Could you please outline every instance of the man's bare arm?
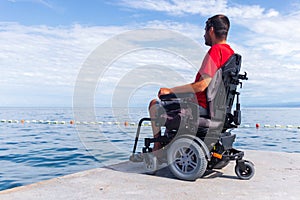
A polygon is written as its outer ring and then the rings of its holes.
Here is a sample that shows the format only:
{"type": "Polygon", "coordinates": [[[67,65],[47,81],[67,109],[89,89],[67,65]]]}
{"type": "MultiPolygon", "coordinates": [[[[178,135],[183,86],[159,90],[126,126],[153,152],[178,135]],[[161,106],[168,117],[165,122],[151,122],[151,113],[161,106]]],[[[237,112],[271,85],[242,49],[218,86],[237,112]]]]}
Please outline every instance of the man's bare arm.
{"type": "Polygon", "coordinates": [[[203,92],[208,86],[211,81],[211,77],[207,76],[204,75],[204,76],[201,80],[197,82],[184,85],[171,88],[161,88],[158,94],[158,96],[173,93],[184,93],[193,92],[191,93],[203,92]]]}

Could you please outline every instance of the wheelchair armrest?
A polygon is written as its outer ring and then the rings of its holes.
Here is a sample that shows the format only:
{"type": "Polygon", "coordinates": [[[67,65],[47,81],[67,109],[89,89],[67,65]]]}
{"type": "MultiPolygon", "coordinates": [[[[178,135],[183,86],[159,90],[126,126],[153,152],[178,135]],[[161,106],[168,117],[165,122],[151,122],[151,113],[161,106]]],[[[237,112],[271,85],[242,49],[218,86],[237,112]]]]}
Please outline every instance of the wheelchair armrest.
{"type": "Polygon", "coordinates": [[[174,93],[163,95],[162,95],[158,98],[163,101],[165,101],[177,99],[191,98],[195,97],[195,93],[189,92],[187,93],[174,93]]]}

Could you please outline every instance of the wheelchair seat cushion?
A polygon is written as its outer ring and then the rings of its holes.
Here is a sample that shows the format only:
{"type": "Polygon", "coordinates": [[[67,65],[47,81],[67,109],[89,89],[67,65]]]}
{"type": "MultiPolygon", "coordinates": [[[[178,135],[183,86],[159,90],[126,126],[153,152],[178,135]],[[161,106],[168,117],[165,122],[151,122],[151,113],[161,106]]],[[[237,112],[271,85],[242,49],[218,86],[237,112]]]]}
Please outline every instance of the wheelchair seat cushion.
{"type": "Polygon", "coordinates": [[[215,121],[207,118],[199,117],[198,122],[199,127],[207,128],[212,129],[218,129],[223,127],[224,122],[222,121],[215,121]]]}

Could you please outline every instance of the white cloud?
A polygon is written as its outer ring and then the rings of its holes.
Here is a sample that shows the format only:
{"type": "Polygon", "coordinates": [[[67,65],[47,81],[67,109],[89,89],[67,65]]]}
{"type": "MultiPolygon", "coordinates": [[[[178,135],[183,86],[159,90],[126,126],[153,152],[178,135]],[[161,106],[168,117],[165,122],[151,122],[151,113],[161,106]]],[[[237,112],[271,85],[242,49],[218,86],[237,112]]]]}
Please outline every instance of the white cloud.
{"type": "MultiPolygon", "coordinates": [[[[248,41],[243,41],[247,45],[263,51],[268,51],[270,55],[279,56],[289,56],[294,52],[299,52],[300,47],[294,44],[295,41],[299,41],[300,37],[300,28],[298,25],[300,18],[300,13],[298,12],[292,13],[284,16],[274,9],[266,9],[258,5],[246,5],[238,4],[230,5],[227,0],[213,0],[200,1],[192,0],[188,1],[174,0],[170,1],[166,0],[148,0],[144,1],[134,0],[125,0],[120,2],[124,6],[137,9],[141,9],[164,12],[173,15],[196,14],[204,16],[210,16],[217,13],[223,13],[229,16],[233,23],[241,26],[245,29],[250,30],[244,35],[248,41]]],[[[167,26],[168,28],[172,27],[182,32],[188,33],[182,28],[186,28],[195,32],[193,35],[189,34],[194,38],[200,38],[195,36],[199,34],[199,29],[192,27],[188,24],[177,24],[169,22],[169,24],[163,23],[160,21],[153,21],[151,25],[157,24],[167,26]]]]}
{"type": "MultiPolygon", "coordinates": [[[[181,23],[173,21],[167,20],[163,21],[157,20],[152,20],[154,21],[149,21],[145,23],[137,25],[140,27],[150,28],[161,29],[165,29],[175,31],[181,33],[179,34],[183,34],[188,37],[195,40],[200,41],[202,40],[204,33],[204,28],[201,26],[189,23],[181,23]]],[[[199,44],[202,45],[202,43],[199,44]]]]}
{"type": "MultiPolygon", "coordinates": [[[[181,23],[169,20],[165,21],[156,20],[125,27],[111,26],[83,26],[79,24],[67,27],[31,26],[26,26],[15,23],[0,23],[0,89],[2,96],[0,104],[5,105],[17,104],[21,95],[30,104],[33,99],[49,99],[46,103],[51,104],[53,95],[57,97],[56,104],[66,101],[65,96],[68,96],[70,105],[72,101],[73,89],[77,76],[82,64],[88,56],[96,47],[109,38],[128,30],[147,27],[169,29],[176,31],[203,43],[203,27],[188,23],[181,23]]],[[[274,9],[267,10],[258,5],[254,6],[240,5],[229,6],[227,1],[157,1],[151,0],[143,1],[132,0],[124,2],[127,7],[160,11],[173,15],[199,14],[205,16],[220,12],[227,14],[231,17],[233,29],[230,33],[229,41],[235,50],[243,56],[243,66],[242,71],[247,71],[249,75],[249,81],[244,83],[243,96],[243,101],[247,104],[283,101],[299,101],[300,97],[298,93],[298,80],[300,76],[300,46],[296,44],[300,39],[300,29],[298,25],[300,18],[300,13],[295,12],[285,15],[274,9]]],[[[127,60],[117,60],[123,67],[132,64],[141,66],[146,65],[154,58],[144,52],[138,55],[127,57],[127,60]]],[[[122,77],[122,72],[113,74],[108,73],[103,81],[107,84],[116,84],[122,77]]],[[[163,60],[173,61],[165,55],[160,55],[163,60]]],[[[108,88],[101,92],[106,94],[110,92],[108,88]]],[[[171,63],[178,67],[178,63],[171,63]]]]}
{"type": "MultiPolygon", "coordinates": [[[[0,102],[1,106],[10,106],[19,104],[20,97],[24,100],[23,105],[28,106],[36,106],[51,105],[55,103],[71,106],[74,87],[77,76],[83,64],[90,54],[100,44],[110,38],[127,30],[136,28],[138,27],[121,27],[115,26],[108,27],[75,25],[68,27],[30,26],[26,26],[16,23],[8,23],[2,22],[0,25],[0,38],[6,38],[0,40],[0,88],[2,95],[0,102]]],[[[169,61],[171,66],[180,64],[177,62],[173,64],[174,58],[163,59],[161,53],[155,54],[155,53],[140,54],[131,53],[133,56],[129,56],[126,62],[121,60],[117,61],[122,69],[121,71],[115,70],[113,74],[109,74],[104,77],[105,84],[99,89],[106,94],[110,94],[112,84],[116,84],[126,72],[126,67],[134,65],[144,66],[153,63],[151,59],[160,60],[163,62],[169,61]]],[[[167,22],[150,22],[152,23],[139,25],[141,29],[146,27],[161,28],[168,28],[181,31],[188,27],[192,29],[196,28],[196,26],[167,22]]],[[[128,38],[128,42],[135,38],[128,38]]],[[[160,37],[162,41],[165,39],[160,37]]]]}
{"type": "Polygon", "coordinates": [[[256,93],[258,92],[264,94],[262,102],[285,102],[294,101],[299,102],[300,98],[298,91],[298,80],[300,76],[300,62],[299,58],[300,46],[296,44],[300,39],[300,29],[298,25],[300,18],[300,13],[291,13],[286,15],[278,14],[263,18],[253,19],[245,19],[235,20],[241,27],[241,29],[248,29],[248,31],[243,31],[242,35],[237,34],[239,38],[243,38],[243,40],[237,41],[240,45],[244,46],[243,53],[245,59],[244,66],[251,74],[251,78],[248,85],[252,88],[258,88],[249,93],[250,102],[255,101],[256,93]]]}
{"type": "MultiPolygon", "coordinates": [[[[88,57],[89,53],[95,49],[97,45],[116,34],[125,30],[121,27],[86,27],[79,25],[68,27],[27,26],[15,23],[0,23],[0,75],[1,93],[7,94],[6,98],[1,98],[1,106],[18,104],[19,99],[12,100],[14,95],[34,96],[33,102],[28,102],[28,105],[39,103],[38,98],[46,97],[50,95],[58,96],[65,95],[70,97],[67,103],[61,102],[65,105],[71,105],[74,86],[78,72],[85,59],[88,57]]],[[[51,104],[51,98],[46,103],[51,104]]]]}
{"type": "Polygon", "coordinates": [[[140,106],[148,103],[152,98],[156,98],[159,87],[173,87],[180,84],[185,84],[194,80],[197,70],[181,57],[175,55],[171,52],[167,52],[159,49],[141,49],[121,56],[113,63],[99,79],[99,83],[96,94],[96,103],[105,103],[107,104],[114,103],[119,106],[128,105],[130,99],[127,98],[129,94],[136,95],[136,99],[131,99],[135,104],[129,106],[140,106]],[[106,95],[105,102],[102,98],[106,95]],[[119,102],[114,102],[116,100],[119,102]]]}
{"type": "Polygon", "coordinates": [[[164,12],[171,15],[179,16],[191,14],[198,14],[204,16],[209,16],[213,15],[217,13],[223,13],[233,18],[244,18],[248,19],[270,17],[278,16],[279,12],[274,9],[267,10],[258,5],[239,5],[241,4],[229,5],[228,0],[200,0],[202,1],[194,0],[189,0],[185,1],[179,0],[147,0],[143,1],[137,0],[122,0],[120,4],[127,7],[137,9],[142,9],[147,10],[164,12]]]}

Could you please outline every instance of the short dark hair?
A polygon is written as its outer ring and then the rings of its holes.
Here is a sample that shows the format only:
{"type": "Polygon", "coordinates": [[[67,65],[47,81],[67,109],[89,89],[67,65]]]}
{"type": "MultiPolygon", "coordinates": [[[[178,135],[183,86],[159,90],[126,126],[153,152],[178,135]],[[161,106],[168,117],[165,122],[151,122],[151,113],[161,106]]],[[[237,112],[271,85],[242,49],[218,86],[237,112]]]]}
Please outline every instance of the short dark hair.
{"type": "Polygon", "coordinates": [[[214,28],[214,32],[217,38],[221,38],[226,39],[229,31],[230,26],[230,22],[227,16],[219,14],[209,18],[206,22],[206,25],[205,30],[207,31],[212,27],[214,28]]]}

